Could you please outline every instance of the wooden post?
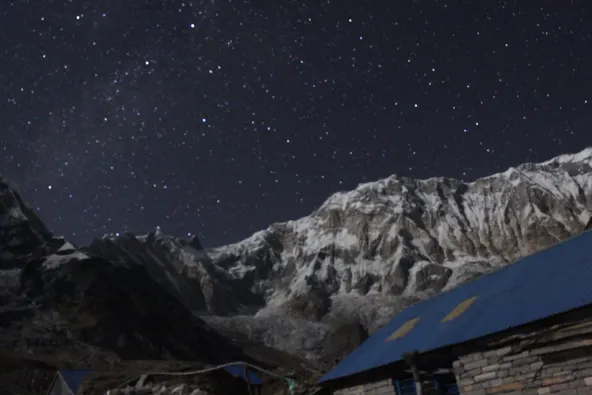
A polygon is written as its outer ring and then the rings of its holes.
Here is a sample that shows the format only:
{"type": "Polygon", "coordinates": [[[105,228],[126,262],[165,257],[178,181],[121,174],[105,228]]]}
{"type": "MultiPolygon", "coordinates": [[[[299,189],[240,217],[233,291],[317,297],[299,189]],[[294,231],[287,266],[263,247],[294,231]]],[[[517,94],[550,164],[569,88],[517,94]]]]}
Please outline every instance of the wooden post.
{"type": "Polygon", "coordinates": [[[423,389],[422,385],[421,376],[418,368],[416,362],[416,358],[418,354],[416,350],[415,352],[405,353],[404,355],[404,359],[406,363],[407,363],[411,370],[416,389],[416,395],[423,395],[423,389]]]}

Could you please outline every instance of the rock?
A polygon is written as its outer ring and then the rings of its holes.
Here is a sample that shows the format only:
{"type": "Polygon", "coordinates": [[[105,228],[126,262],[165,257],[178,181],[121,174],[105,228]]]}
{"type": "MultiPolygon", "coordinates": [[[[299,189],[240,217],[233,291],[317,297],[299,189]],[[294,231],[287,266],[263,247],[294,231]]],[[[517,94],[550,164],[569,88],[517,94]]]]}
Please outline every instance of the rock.
{"type": "Polygon", "coordinates": [[[325,361],[330,365],[332,365],[341,360],[361,345],[368,337],[368,332],[360,322],[337,322],[332,324],[332,328],[327,335],[324,342],[323,355],[325,361]]]}

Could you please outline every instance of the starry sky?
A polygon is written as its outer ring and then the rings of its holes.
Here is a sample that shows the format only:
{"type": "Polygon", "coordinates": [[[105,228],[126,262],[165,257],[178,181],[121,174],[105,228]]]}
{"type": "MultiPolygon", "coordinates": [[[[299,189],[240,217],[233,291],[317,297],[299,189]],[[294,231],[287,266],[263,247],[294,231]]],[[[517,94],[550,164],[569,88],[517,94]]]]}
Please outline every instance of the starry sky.
{"type": "Polygon", "coordinates": [[[413,177],[448,176],[471,180],[526,161],[537,161],[592,145],[592,5],[589,0],[462,1],[422,0],[8,0],[0,2],[0,172],[12,181],[53,232],[81,244],[109,232],[145,233],[159,226],[166,233],[177,235],[197,234],[207,247],[237,241],[275,222],[295,219],[311,212],[332,193],[394,174],[413,177]]]}

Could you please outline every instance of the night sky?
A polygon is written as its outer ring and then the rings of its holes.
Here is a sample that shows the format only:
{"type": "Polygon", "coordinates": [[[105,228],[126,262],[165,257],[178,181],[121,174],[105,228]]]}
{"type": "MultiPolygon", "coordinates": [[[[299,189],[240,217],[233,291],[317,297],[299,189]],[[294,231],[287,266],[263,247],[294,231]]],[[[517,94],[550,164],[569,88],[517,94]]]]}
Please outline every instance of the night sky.
{"type": "Polygon", "coordinates": [[[541,161],[561,153],[578,151],[592,144],[592,5],[589,0],[556,1],[318,0],[3,0],[0,4],[0,171],[16,186],[53,232],[82,244],[111,231],[145,233],[159,225],[165,233],[181,236],[196,232],[207,247],[237,241],[275,222],[306,216],[334,192],[394,174],[414,177],[447,176],[471,180],[526,161],[541,161]]]}

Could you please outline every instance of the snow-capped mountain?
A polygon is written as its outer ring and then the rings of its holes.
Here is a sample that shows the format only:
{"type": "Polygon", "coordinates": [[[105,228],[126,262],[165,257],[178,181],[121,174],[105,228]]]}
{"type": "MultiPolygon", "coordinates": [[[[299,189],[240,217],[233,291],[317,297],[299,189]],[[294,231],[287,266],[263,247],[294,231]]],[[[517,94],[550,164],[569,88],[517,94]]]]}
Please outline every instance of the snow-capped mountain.
{"type": "Polygon", "coordinates": [[[332,304],[337,297],[376,295],[413,295],[436,292],[489,270],[509,263],[584,230],[592,215],[592,147],[574,155],[563,155],[540,164],[527,164],[469,183],[447,178],[420,180],[394,176],[374,182],[359,185],[355,190],[337,193],[330,197],[312,214],[294,221],[275,224],[238,243],[204,251],[200,257],[184,256],[186,249],[179,249],[176,255],[190,267],[202,265],[207,273],[214,270],[221,282],[240,286],[263,298],[267,309],[274,307],[318,319],[329,313],[332,304]]]}
{"type": "MultiPolygon", "coordinates": [[[[211,314],[221,316],[239,313],[247,308],[255,309],[257,318],[292,317],[289,326],[301,327],[300,321],[311,321],[358,320],[371,330],[381,325],[401,306],[500,267],[583,231],[592,221],[592,147],[579,153],[560,156],[539,164],[526,164],[471,182],[447,178],[419,180],[394,176],[374,182],[359,185],[355,190],[337,193],[330,197],[312,214],[294,221],[274,224],[240,242],[191,254],[191,249],[178,244],[168,249],[170,261],[176,261],[180,271],[199,286],[209,302],[207,306],[211,314]]],[[[230,319],[210,318],[214,326],[245,319],[243,315],[230,319]]],[[[326,336],[326,330],[313,327],[318,335],[326,336]]],[[[262,337],[271,336],[268,330],[262,337]]]]}
{"type": "MultiPolygon", "coordinates": [[[[397,176],[359,185],[355,190],[335,193],[310,215],[293,221],[274,224],[238,243],[204,250],[197,239],[185,240],[166,235],[159,229],[146,235],[109,235],[94,241],[90,246],[77,249],[63,240],[53,239],[35,217],[12,208],[0,220],[0,254],[15,253],[8,246],[21,245],[25,239],[38,246],[54,246],[45,264],[59,266],[78,254],[101,258],[122,267],[144,266],[152,279],[218,331],[240,342],[260,343],[305,355],[335,355],[341,353],[346,338],[363,338],[363,328],[371,331],[380,326],[403,306],[515,261],[520,258],[581,232],[592,224],[592,147],[576,154],[562,155],[542,163],[526,164],[471,182],[445,178],[418,180],[397,176]]],[[[20,198],[4,193],[1,202],[9,200],[14,207],[22,207],[20,198]]]]}

